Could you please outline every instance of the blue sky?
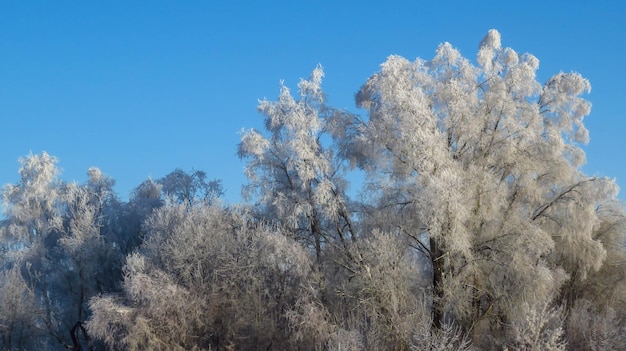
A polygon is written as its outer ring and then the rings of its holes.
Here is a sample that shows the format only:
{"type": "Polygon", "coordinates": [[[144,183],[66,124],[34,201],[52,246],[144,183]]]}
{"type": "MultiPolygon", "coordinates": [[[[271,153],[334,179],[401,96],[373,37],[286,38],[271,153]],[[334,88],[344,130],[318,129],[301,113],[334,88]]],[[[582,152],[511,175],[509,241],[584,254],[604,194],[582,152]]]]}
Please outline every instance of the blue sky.
{"type": "Polygon", "coordinates": [[[592,82],[592,92],[587,97],[593,104],[592,114],[585,120],[592,139],[586,149],[588,162],[584,169],[586,173],[614,178],[626,189],[626,83],[626,2],[612,1],[382,1],[67,1],[0,1],[0,185],[18,181],[18,157],[44,151],[59,157],[64,180],[86,181],[86,170],[94,165],[117,180],[116,190],[122,198],[147,177],[160,178],[176,168],[205,170],[211,178],[223,179],[229,202],[239,202],[240,187],[245,181],[242,163],[235,154],[241,128],[262,128],[262,118],[256,111],[257,99],[277,97],[280,79],[292,88],[320,62],[327,72],[324,84],[331,105],[355,111],[353,96],[360,86],[390,54],[430,59],[439,43],[448,41],[474,60],[479,42],[491,27],[500,30],[504,46],[533,54],[540,59],[539,79],[543,81],[556,72],[578,71],[592,82]]]}

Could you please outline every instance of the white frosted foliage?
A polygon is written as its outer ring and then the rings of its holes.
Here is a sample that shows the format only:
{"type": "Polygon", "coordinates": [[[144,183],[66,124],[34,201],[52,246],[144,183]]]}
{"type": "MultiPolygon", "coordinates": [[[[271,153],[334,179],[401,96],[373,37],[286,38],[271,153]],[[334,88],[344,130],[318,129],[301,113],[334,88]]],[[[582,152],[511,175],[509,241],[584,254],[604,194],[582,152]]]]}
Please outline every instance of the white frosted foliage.
{"type": "Polygon", "coordinates": [[[352,220],[348,214],[344,194],[346,183],[342,176],[342,169],[332,149],[324,144],[336,112],[325,104],[324,94],[321,88],[322,79],[324,75],[322,67],[318,65],[309,78],[301,80],[298,85],[298,96],[294,97],[289,89],[282,83],[277,101],[263,100],[259,102],[258,109],[265,118],[266,135],[254,130],[243,133],[239,147],[239,156],[247,161],[245,172],[250,181],[243,191],[247,199],[255,200],[262,209],[264,217],[273,222],[285,225],[299,238],[313,247],[319,260],[326,241],[344,235],[342,226],[352,220]]]}
{"type": "Polygon", "coordinates": [[[591,90],[589,82],[577,73],[558,73],[542,84],[535,80],[540,61],[530,54],[519,54],[511,48],[502,47],[500,33],[491,29],[480,43],[476,67],[448,43],[441,44],[432,60],[417,59],[413,63],[399,56],[390,56],[378,72],[371,76],[357,94],[357,104],[368,111],[369,121],[354,120],[348,128],[357,131],[342,143],[368,174],[380,202],[380,208],[390,212],[385,218],[395,223],[380,224],[426,235],[411,237],[431,261],[434,277],[436,308],[454,313],[458,319],[473,323],[494,317],[498,313],[516,315],[515,305],[533,297],[543,306],[556,299],[567,284],[576,284],[601,268],[607,255],[602,243],[595,239],[599,217],[597,206],[611,199],[609,180],[585,176],[579,168],[586,159],[580,144],[588,142],[588,133],[582,121],[590,112],[590,103],[581,96],[591,90]]]}

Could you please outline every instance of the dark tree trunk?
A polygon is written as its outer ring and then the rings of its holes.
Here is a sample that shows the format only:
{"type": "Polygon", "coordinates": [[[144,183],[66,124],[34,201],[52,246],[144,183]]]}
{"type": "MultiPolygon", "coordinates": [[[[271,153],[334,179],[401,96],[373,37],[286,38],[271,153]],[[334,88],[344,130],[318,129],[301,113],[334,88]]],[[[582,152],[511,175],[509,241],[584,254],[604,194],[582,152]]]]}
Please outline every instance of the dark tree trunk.
{"type": "Polygon", "coordinates": [[[79,321],[71,328],[70,332],[73,346],[72,350],[75,351],[82,351],[82,349],[78,336],[78,332],[82,325],[83,324],[79,321]]]}
{"type": "Polygon", "coordinates": [[[430,258],[431,260],[433,273],[432,278],[433,299],[432,304],[432,327],[437,330],[441,328],[442,326],[444,314],[442,302],[443,298],[443,291],[442,284],[444,265],[443,252],[437,240],[431,237],[430,240],[430,258]]]}

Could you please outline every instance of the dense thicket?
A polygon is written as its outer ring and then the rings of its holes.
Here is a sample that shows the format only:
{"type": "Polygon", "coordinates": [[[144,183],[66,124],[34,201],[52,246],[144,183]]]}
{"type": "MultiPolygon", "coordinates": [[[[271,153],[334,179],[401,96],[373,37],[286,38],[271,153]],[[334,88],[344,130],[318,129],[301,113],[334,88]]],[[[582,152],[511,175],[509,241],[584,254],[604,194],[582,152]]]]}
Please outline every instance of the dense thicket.
{"type": "Polygon", "coordinates": [[[501,46],[499,32],[491,30],[481,43],[475,64],[447,43],[440,45],[433,59],[411,61],[392,55],[364,84],[355,97],[364,117],[329,107],[321,87],[323,69],[317,66],[309,79],[299,82],[297,95],[282,85],[277,101],[261,101],[258,109],[265,119],[265,130],[244,132],[237,154],[246,162],[245,204],[224,206],[219,199],[223,192],[219,181],[209,181],[205,172],[176,170],[162,178],[141,183],[124,202],[113,191],[114,181],[93,167],[85,184],[65,183],[58,178],[57,159],[45,153],[22,158],[19,182],[3,188],[4,219],[0,225],[0,349],[151,350],[620,350],[626,349],[626,215],[613,180],[582,174],[585,157],[580,145],[589,141],[583,122],[591,104],[580,96],[590,90],[590,83],[577,73],[558,73],[542,84],[536,80],[537,58],[501,46]],[[349,189],[350,181],[365,175],[363,181],[349,189]]]}

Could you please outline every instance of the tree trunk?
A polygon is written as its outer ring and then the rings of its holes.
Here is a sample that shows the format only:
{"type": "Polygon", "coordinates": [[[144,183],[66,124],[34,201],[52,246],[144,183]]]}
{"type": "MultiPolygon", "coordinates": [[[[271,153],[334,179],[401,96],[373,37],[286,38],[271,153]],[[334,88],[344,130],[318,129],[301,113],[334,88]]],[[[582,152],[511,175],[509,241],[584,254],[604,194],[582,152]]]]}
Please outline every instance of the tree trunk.
{"type": "Polygon", "coordinates": [[[74,323],[76,324],[71,328],[70,332],[73,346],[72,350],[75,351],[82,351],[82,346],[81,348],[80,342],[78,338],[78,331],[82,324],[79,320],[78,322],[74,323]]]}
{"type": "Polygon", "coordinates": [[[444,314],[442,302],[443,300],[443,290],[442,283],[444,266],[443,253],[437,240],[431,237],[430,240],[430,257],[433,271],[432,280],[432,287],[433,291],[432,300],[432,327],[437,330],[441,328],[443,320],[444,314]]]}

